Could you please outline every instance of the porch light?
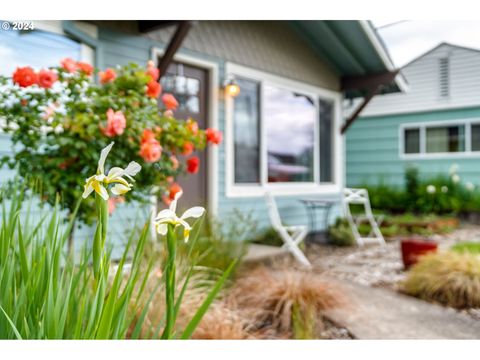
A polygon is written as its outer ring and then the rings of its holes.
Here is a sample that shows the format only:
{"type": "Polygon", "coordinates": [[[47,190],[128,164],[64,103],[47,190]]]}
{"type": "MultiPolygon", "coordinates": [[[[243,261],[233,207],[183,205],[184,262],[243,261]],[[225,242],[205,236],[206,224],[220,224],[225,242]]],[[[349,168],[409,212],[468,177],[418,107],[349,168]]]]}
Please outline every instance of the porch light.
{"type": "Polygon", "coordinates": [[[225,93],[229,96],[234,98],[234,97],[238,96],[240,92],[240,88],[234,77],[232,77],[226,82],[225,89],[225,93]]]}

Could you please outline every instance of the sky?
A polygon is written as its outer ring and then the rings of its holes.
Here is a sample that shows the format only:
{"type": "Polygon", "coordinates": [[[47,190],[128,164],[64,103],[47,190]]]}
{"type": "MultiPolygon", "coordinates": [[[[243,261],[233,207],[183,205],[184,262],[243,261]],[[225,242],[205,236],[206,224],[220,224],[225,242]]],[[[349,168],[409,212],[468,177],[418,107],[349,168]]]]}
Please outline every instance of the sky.
{"type": "Polygon", "coordinates": [[[432,21],[422,21],[418,20],[410,21],[392,20],[373,20],[374,25],[386,44],[396,66],[401,67],[418,56],[421,55],[442,42],[447,42],[458,45],[480,49],[480,20],[476,21],[444,21],[440,20],[432,21]]]}

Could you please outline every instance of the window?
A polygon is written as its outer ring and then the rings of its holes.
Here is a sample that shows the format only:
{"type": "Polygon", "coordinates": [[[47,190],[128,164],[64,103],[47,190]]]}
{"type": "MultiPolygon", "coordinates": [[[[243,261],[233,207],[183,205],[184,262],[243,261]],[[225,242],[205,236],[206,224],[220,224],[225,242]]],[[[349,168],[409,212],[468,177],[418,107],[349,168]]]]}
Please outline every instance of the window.
{"type": "Polygon", "coordinates": [[[47,32],[39,30],[31,31],[21,31],[9,29],[0,31],[0,74],[10,76],[15,71],[16,67],[31,66],[37,69],[58,65],[60,60],[67,57],[77,60],[81,60],[81,45],[77,42],[59,34],[47,32]]]}
{"type": "Polygon", "coordinates": [[[336,112],[340,104],[341,94],[331,91],[321,89],[237,65],[227,64],[227,73],[235,77],[240,87],[239,96],[226,100],[227,120],[227,174],[227,196],[261,196],[266,190],[285,195],[303,194],[315,192],[322,193],[339,191],[341,175],[337,164],[340,160],[335,147],[338,143],[334,141],[338,127],[336,112]]]}
{"type": "Polygon", "coordinates": [[[259,174],[260,163],[259,148],[260,150],[259,129],[259,86],[256,82],[242,79],[238,79],[237,82],[241,89],[240,94],[235,98],[234,107],[234,153],[235,173],[234,175],[235,183],[260,183],[260,172],[259,174]]]}
{"type": "Polygon", "coordinates": [[[441,153],[458,152],[465,151],[465,126],[443,126],[441,127],[428,127],[426,130],[426,153],[441,153]]]}
{"type": "Polygon", "coordinates": [[[420,152],[420,130],[418,129],[406,129],[404,135],[404,145],[405,153],[408,154],[416,154],[420,152]]]}
{"type": "Polygon", "coordinates": [[[474,152],[480,152],[480,120],[465,120],[461,121],[455,120],[453,121],[447,121],[443,124],[438,122],[423,123],[416,125],[407,125],[402,128],[402,139],[403,143],[401,147],[404,155],[412,156],[421,155],[464,154],[474,152]]]}
{"type": "Polygon", "coordinates": [[[268,182],[313,182],[314,178],[313,170],[314,156],[314,142],[316,110],[313,99],[305,95],[288,90],[266,85],[264,89],[264,116],[267,147],[268,182]]]}

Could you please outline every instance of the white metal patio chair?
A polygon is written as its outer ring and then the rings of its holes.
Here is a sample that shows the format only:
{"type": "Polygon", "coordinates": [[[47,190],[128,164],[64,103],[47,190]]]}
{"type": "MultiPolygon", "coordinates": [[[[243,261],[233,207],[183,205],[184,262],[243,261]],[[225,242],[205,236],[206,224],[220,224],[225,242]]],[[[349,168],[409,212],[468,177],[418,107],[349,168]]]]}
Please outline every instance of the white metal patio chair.
{"type": "Polygon", "coordinates": [[[379,227],[383,219],[383,215],[375,216],[372,212],[367,189],[344,188],[344,194],[342,202],[345,215],[349,223],[356,241],[359,246],[362,246],[368,243],[377,243],[383,245],[385,241],[379,227]],[[359,225],[363,223],[368,223],[371,229],[370,233],[365,237],[362,236],[359,231],[359,225]],[[357,215],[353,215],[351,211],[350,205],[363,205],[364,214],[357,215]]]}
{"type": "Polygon", "coordinates": [[[281,219],[275,200],[271,194],[267,192],[265,195],[267,205],[272,227],[280,236],[284,243],[282,247],[287,249],[300,263],[306,267],[311,267],[311,264],[299,247],[299,245],[305,238],[308,231],[307,227],[302,225],[292,226],[283,226],[281,219]]]}

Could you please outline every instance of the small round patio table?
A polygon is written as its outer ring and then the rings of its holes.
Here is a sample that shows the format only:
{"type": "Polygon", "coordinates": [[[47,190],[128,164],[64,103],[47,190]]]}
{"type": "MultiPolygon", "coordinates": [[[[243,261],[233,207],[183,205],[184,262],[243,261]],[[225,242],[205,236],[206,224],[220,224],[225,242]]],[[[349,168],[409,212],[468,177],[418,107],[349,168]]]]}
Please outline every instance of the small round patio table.
{"type": "Polygon", "coordinates": [[[309,238],[316,232],[317,218],[317,211],[320,210],[322,211],[324,230],[320,233],[323,233],[322,240],[326,242],[327,241],[327,237],[329,222],[329,217],[332,206],[336,204],[338,201],[315,198],[303,198],[298,200],[303,203],[306,208],[309,221],[309,238]]]}

